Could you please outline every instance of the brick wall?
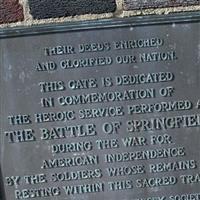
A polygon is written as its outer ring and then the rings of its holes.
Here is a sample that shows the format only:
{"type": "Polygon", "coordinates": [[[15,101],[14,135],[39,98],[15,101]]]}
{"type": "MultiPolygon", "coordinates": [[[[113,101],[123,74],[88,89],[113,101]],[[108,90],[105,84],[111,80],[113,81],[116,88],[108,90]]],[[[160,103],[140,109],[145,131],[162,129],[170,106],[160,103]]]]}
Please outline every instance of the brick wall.
{"type": "Polygon", "coordinates": [[[136,15],[159,14],[167,14],[173,12],[200,11],[200,0],[0,0],[0,27],[10,26],[27,25],[48,23],[69,21],[84,20],[107,18],[115,18],[126,17],[136,15]]]}

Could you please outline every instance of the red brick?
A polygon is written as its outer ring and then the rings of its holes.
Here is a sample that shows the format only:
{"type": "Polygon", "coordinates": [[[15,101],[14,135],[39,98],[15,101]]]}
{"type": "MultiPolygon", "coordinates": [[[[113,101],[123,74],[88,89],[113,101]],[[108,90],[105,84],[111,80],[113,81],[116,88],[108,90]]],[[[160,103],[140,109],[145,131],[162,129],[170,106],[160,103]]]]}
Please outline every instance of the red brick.
{"type": "Polygon", "coordinates": [[[9,23],[13,22],[22,21],[24,18],[23,12],[23,8],[22,5],[20,5],[18,0],[0,0],[0,24],[5,23],[9,23]]]}

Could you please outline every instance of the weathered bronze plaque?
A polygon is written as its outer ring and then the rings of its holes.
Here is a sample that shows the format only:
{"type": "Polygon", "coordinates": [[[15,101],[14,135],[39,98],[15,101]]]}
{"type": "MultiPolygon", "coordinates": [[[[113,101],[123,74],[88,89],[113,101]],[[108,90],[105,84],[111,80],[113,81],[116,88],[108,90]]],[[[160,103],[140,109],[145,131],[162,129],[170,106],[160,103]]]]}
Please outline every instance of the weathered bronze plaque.
{"type": "Polygon", "coordinates": [[[62,200],[66,199],[81,200],[105,200],[200,200],[200,194],[200,56],[200,17],[198,13],[185,15],[173,15],[168,17],[142,18],[125,19],[120,21],[110,21],[90,22],[81,25],[71,24],[23,29],[2,30],[0,42],[0,103],[1,135],[0,139],[1,195],[1,200],[29,199],[42,200],[62,200]]]}
{"type": "Polygon", "coordinates": [[[139,0],[141,1],[135,0],[124,0],[124,9],[127,10],[132,10],[144,8],[158,8],[167,7],[182,6],[186,6],[199,5],[200,3],[200,1],[198,0],[139,0]]]}

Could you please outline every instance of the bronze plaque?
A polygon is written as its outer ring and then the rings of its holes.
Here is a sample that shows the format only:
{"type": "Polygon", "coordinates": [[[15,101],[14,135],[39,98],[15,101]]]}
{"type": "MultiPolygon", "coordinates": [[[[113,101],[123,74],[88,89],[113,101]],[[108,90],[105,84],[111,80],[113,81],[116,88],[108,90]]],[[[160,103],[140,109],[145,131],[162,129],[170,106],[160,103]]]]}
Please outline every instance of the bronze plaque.
{"type": "Polygon", "coordinates": [[[200,194],[200,55],[200,17],[199,12],[185,15],[172,15],[167,17],[139,18],[93,22],[44,26],[20,29],[1,29],[0,50],[0,111],[1,133],[0,142],[1,200],[21,200],[25,199],[46,200],[62,200],[66,199],[81,200],[137,200],[200,200],[200,194]]]}
{"type": "Polygon", "coordinates": [[[167,7],[182,6],[186,6],[199,5],[200,3],[200,1],[198,0],[124,0],[124,9],[127,10],[143,9],[150,8],[158,8],[167,7]]]}

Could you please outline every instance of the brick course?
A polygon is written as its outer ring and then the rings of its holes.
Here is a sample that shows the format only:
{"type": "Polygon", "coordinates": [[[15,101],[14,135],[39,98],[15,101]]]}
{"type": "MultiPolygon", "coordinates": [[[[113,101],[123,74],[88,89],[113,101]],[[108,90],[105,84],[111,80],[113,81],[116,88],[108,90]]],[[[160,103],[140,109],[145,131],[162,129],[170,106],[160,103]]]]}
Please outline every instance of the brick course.
{"type": "Polygon", "coordinates": [[[110,18],[120,18],[133,16],[140,15],[163,14],[167,14],[177,12],[200,11],[200,0],[0,0],[0,27],[27,26],[35,24],[56,23],[74,21],[90,20],[110,18]],[[15,22],[23,21],[20,23],[15,23],[15,22]]]}

